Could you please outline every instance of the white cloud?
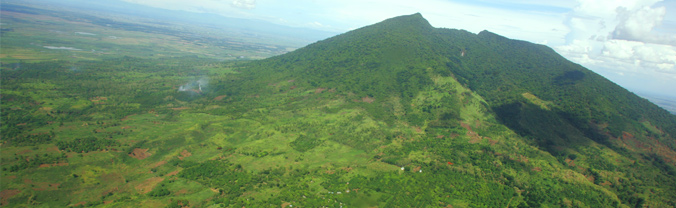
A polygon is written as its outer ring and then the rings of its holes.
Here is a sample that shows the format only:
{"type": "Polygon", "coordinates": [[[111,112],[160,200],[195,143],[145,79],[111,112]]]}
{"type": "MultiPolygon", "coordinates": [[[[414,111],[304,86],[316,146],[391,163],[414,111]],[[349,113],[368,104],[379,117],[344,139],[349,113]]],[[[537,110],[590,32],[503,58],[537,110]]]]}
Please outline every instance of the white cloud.
{"type": "Polygon", "coordinates": [[[256,8],[256,0],[233,0],[232,3],[233,6],[238,8],[247,9],[252,9],[256,8]]]}
{"type": "Polygon", "coordinates": [[[612,34],[612,38],[618,39],[631,40],[655,43],[676,45],[676,37],[657,33],[652,30],[656,27],[661,24],[666,13],[666,8],[664,7],[652,8],[647,6],[631,11],[626,8],[622,7],[617,8],[617,18],[619,22],[612,34]]]}
{"type": "Polygon", "coordinates": [[[317,21],[313,21],[313,22],[306,23],[304,26],[315,29],[323,30],[326,29],[331,29],[332,27],[333,26],[323,24],[317,21]]]}
{"type": "Polygon", "coordinates": [[[633,71],[642,71],[649,74],[662,73],[675,74],[676,70],[673,65],[676,64],[676,47],[665,45],[660,45],[633,41],[621,40],[612,40],[605,43],[603,50],[602,55],[599,59],[606,59],[605,64],[613,64],[611,63],[626,65],[626,68],[633,69],[633,71]]]}
{"type": "MultiPolygon", "coordinates": [[[[664,34],[654,31],[664,20],[667,11],[666,7],[653,7],[661,0],[580,0],[574,10],[569,14],[565,22],[570,30],[566,37],[566,43],[553,47],[564,56],[602,74],[617,78],[621,83],[631,87],[646,88],[639,83],[653,83],[663,83],[663,86],[676,86],[676,67],[676,37],[672,34],[664,34]]],[[[676,92],[670,92],[673,96],[676,92]]]]}
{"type": "Polygon", "coordinates": [[[317,27],[323,27],[324,25],[316,21],[309,23],[310,26],[317,27]]]}
{"type": "Polygon", "coordinates": [[[558,47],[559,50],[567,53],[576,54],[586,54],[592,51],[592,46],[589,41],[577,40],[577,39],[572,41],[574,42],[571,44],[566,45],[558,47]]]}
{"type": "Polygon", "coordinates": [[[621,61],[625,61],[634,62],[629,59],[633,58],[635,53],[634,48],[643,45],[643,44],[639,42],[627,41],[613,40],[605,42],[603,50],[602,55],[609,58],[613,58],[621,61]]]}
{"type": "Polygon", "coordinates": [[[132,3],[172,10],[179,10],[200,13],[209,13],[218,14],[231,17],[248,18],[256,18],[249,11],[257,6],[255,0],[193,0],[189,1],[181,0],[122,0],[132,3]]]}

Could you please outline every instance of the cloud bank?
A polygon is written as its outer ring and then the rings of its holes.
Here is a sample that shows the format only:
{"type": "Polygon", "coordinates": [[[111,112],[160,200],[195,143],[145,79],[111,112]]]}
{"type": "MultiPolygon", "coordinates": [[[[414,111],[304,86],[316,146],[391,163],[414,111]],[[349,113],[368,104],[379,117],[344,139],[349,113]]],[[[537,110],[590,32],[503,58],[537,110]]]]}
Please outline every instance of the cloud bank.
{"type": "Polygon", "coordinates": [[[570,30],[566,37],[566,44],[554,47],[559,53],[572,60],[590,68],[605,76],[615,77],[614,81],[641,91],[653,91],[657,90],[664,94],[676,95],[676,67],[676,35],[661,33],[655,29],[663,23],[667,10],[664,6],[656,6],[659,0],[627,0],[623,1],[605,0],[579,0],[573,11],[569,13],[565,23],[570,30]],[[664,82],[663,89],[654,89],[654,84],[646,85],[638,82],[664,82]],[[637,80],[636,77],[652,77],[651,79],[637,80]],[[653,89],[647,89],[647,86],[652,86],[653,89]]]}

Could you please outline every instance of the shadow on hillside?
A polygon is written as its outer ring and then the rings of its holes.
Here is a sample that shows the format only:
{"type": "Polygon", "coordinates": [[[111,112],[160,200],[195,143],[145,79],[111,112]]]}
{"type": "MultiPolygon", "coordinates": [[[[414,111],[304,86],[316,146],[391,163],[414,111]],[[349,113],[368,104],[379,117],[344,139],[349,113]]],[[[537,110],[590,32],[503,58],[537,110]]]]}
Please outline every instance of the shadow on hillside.
{"type": "Polygon", "coordinates": [[[569,71],[561,75],[554,78],[554,83],[556,83],[558,85],[564,85],[573,84],[580,80],[584,79],[585,75],[583,72],[579,71],[569,71]]]}
{"type": "Polygon", "coordinates": [[[550,152],[553,156],[565,154],[563,151],[567,148],[571,148],[576,149],[577,146],[583,146],[590,145],[592,140],[602,144],[607,145],[607,136],[597,133],[585,123],[569,115],[562,115],[556,112],[540,108],[539,106],[530,103],[518,102],[519,101],[493,108],[501,122],[521,136],[528,138],[541,149],[550,152]]]}

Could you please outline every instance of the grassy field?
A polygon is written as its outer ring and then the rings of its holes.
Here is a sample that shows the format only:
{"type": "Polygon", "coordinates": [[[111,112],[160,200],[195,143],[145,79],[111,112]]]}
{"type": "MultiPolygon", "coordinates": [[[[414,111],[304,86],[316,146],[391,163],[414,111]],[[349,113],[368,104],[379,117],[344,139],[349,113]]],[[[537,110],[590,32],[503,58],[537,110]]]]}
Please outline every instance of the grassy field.
{"type": "Polygon", "coordinates": [[[186,25],[156,24],[133,22],[127,19],[106,16],[98,17],[92,20],[89,14],[38,9],[29,7],[8,4],[3,6],[2,19],[2,33],[0,59],[3,63],[29,62],[51,60],[67,60],[71,61],[86,60],[98,60],[125,56],[158,58],[165,57],[193,55],[223,60],[248,59],[259,59],[281,54],[298,47],[295,43],[278,42],[278,44],[269,44],[269,40],[250,38],[246,34],[217,32],[212,29],[204,28],[195,29],[186,25]]]}

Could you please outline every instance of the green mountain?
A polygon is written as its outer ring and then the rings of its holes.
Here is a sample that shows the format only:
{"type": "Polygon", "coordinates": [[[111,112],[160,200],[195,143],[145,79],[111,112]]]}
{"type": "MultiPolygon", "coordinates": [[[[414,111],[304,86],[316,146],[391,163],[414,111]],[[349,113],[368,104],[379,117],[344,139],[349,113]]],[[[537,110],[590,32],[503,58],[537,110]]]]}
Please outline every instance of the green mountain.
{"type": "Polygon", "coordinates": [[[78,206],[82,205],[121,206],[262,207],[411,207],[676,207],[676,116],[559,55],[546,46],[506,38],[486,31],[476,34],[460,30],[433,28],[419,13],[394,18],[323,40],[286,54],[258,61],[244,62],[222,62],[193,58],[138,59],[128,57],[104,61],[46,62],[3,67],[2,205],[78,206]]]}

